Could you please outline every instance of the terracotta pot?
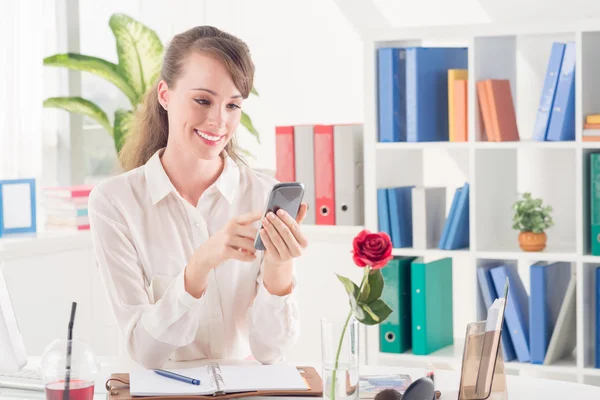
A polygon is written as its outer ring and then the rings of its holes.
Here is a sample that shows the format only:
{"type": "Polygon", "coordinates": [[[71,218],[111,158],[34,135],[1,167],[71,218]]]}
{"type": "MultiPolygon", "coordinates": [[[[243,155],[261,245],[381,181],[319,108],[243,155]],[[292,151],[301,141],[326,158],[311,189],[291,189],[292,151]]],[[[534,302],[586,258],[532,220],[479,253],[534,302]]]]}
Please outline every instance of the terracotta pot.
{"type": "Polygon", "coordinates": [[[540,233],[526,232],[521,232],[519,235],[519,244],[521,249],[525,251],[539,251],[543,250],[546,246],[547,236],[545,232],[540,233]]]}

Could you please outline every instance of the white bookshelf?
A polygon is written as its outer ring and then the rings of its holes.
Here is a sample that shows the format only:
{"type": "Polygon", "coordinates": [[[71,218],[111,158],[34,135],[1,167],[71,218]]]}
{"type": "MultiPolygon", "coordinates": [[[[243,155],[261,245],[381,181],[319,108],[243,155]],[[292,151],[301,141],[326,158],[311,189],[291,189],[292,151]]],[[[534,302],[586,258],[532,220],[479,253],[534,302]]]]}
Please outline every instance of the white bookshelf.
{"type": "Polygon", "coordinates": [[[600,20],[585,19],[547,23],[543,21],[511,24],[406,28],[374,27],[364,39],[364,85],[365,101],[364,132],[365,228],[377,231],[377,188],[402,185],[443,186],[447,187],[446,216],[456,187],[470,182],[470,248],[455,251],[402,249],[394,249],[394,255],[422,256],[426,259],[453,257],[453,311],[455,344],[427,356],[415,356],[410,353],[392,354],[379,352],[379,326],[364,327],[365,360],[369,364],[452,367],[460,366],[464,333],[467,323],[486,318],[477,283],[476,268],[490,261],[501,261],[516,265],[524,285],[529,292],[529,266],[537,261],[568,261],[577,275],[577,345],[573,356],[549,366],[507,362],[508,373],[539,376],[600,385],[600,369],[594,369],[594,317],[592,267],[600,264],[600,258],[589,255],[588,213],[587,160],[591,152],[600,151],[600,143],[581,142],[584,115],[600,111],[600,20]],[[414,143],[379,143],[377,137],[377,83],[376,48],[411,45],[468,47],[469,73],[468,96],[468,141],[463,143],[440,142],[414,143]],[[551,46],[554,41],[575,41],[577,45],[576,78],[576,140],[572,142],[535,142],[531,138],[551,46]],[[521,142],[487,143],[480,130],[475,81],[489,78],[510,79],[521,142]],[[541,252],[523,252],[518,247],[518,232],[512,229],[512,206],[518,194],[527,190],[553,206],[555,226],[548,230],[547,248],[541,252]]]}

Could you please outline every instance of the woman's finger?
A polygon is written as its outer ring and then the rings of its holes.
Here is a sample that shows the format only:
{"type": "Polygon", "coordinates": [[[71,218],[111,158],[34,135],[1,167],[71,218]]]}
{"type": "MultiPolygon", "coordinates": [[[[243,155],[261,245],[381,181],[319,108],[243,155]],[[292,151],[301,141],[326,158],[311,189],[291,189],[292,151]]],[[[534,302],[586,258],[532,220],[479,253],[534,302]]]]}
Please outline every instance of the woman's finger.
{"type": "MultiPolygon", "coordinates": [[[[278,216],[272,213],[268,213],[269,222],[275,227],[286,244],[290,244],[296,241],[294,236],[291,231],[284,219],[280,217],[281,215],[285,216],[290,216],[282,210],[278,210],[278,216]]],[[[296,221],[292,221],[293,224],[296,224],[296,221]]]]}
{"type": "Polygon", "coordinates": [[[280,233],[271,221],[277,221],[283,225],[283,222],[279,220],[274,214],[269,213],[275,218],[271,219],[268,217],[263,219],[263,225],[264,229],[268,232],[271,241],[277,249],[279,254],[280,254],[281,258],[286,259],[290,257],[289,250],[285,242],[280,233]]]}
{"type": "Polygon", "coordinates": [[[306,203],[302,203],[296,217],[296,222],[299,224],[301,224],[305,218],[307,214],[308,210],[308,206],[306,203]]]}
{"type": "Polygon", "coordinates": [[[275,246],[272,242],[265,228],[261,229],[259,233],[262,241],[267,252],[276,258],[280,258],[280,254],[275,246]]]}
{"type": "Polygon", "coordinates": [[[235,249],[229,246],[226,250],[226,257],[229,259],[233,259],[245,262],[251,262],[255,260],[256,259],[256,255],[252,253],[250,253],[246,251],[242,251],[235,249]]]}
{"type": "Polygon", "coordinates": [[[254,241],[253,239],[237,236],[233,236],[228,240],[228,245],[235,249],[241,249],[245,250],[250,253],[253,254],[257,251],[254,247],[254,241]]]}
{"type": "Polygon", "coordinates": [[[257,234],[258,229],[250,225],[236,225],[233,229],[233,233],[236,235],[254,240],[257,234]]]}
{"type": "MultiPolygon", "coordinates": [[[[279,218],[286,224],[289,230],[295,239],[294,242],[298,243],[301,248],[306,248],[308,244],[307,240],[304,235],[297,220],[293,219],[288,213],[281,209],[277,213],[279,218]]],[[[289,243],[292,241],[288,241],[288,245],[289,243]]]]}

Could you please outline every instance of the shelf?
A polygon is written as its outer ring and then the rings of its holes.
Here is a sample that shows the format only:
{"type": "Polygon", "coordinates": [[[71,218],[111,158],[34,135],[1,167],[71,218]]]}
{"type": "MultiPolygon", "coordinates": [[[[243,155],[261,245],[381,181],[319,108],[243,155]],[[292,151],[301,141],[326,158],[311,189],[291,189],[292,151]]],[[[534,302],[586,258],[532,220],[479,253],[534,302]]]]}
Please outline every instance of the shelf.
{"type": "Polygon", "coordinates": [[[592,376],[600,376],[600,369],[596,368],[584,368],[583,370],[583,374],[585,375],[592,376]]]}
{"type": "Polygon", "coordinates": [[[37,233],[29,234],[18,234],[7,236],[0,238],[0,258],[5,260],[36,256],[41,256],[54,253],[72,251],[84,249],[92,247],[91,235],[89,230],[81,231],[58,230],[56,231],[41,231],[37,233]]]}
{"type": "MultiPolygon", "coordinates": [[[[395,363],[403,361],[424,362],[435,364],[446,364],[459,366],[462,362],[463,342],[463,338],[455,338],[455,345],[447,346],[435,352],[425,355],[415,355],[410,351],[401,354],[385,353],[379,353],[379,359],[382,364],[395,363]]],[[[511,371],[539,371],[572,374],[576,374],[583,373],[587,375],[596,375],[600,376],[600,369],[595,369],[589,368],[583,369],[577,368],[575,357],[567,357],[556,362],[550,365],[543,365],[539,364],[525,363],[514,361],[505,362],[505,369],[511,371]]]]}
{"type": "Polygon", "coordinates": [[[520,140],[522,141],[502,142],[475,142],[473,146],[477,149],[548,149],[577,149],[578,143],[574,141],[542,141],[520,140]]]}
{"type": "Polygon", "coordinates": [[[445,141],[435,142],[377,142],[375,148],[380,151],[414,150],[437,149],[466,149],[470,148],[481,149],[567,149],[576,149],[580,145],[587,147],[594,146],[600,148],[600,142],[589,142],[561,141],[543,141],[521,140],[522,141],[492,142],[483,141],[479,142],[449,142],[445,141]]]}
{"type": "Polygon", "coordinates": [[[317,241],[330,241],[335,242],[346,241],[351,247],[353,238],[362,230],[364,229],[364,226],[321,225],[303,225],[301,227],[303,232],[306,236],[309,243],[317,241]]]}
{"type": "Polygon", "coordinates": [[[438,142],[377,142],[376,147],[377,150],[383,150],[388,151],[397,150],[408,150],[431,149],[465,149],[470,147],[470,143],[466,142],[455,142],[442,141],[438,142]]]}
{"type": "MultiPolygon", "coordinates": [[[[586,115],[600,113],[600,79],[597,72],[600,67],[600,20],[586,19],[575,21],[504,23],[473,25],[403,28],[373,28],[365,39],[365,188],[365,227],[378,227],[377,188],[409,185],[446,188],[445,214],[447,218],[456,188],[469,181],[470,249],[453,250],[400,248],[392,250],[395,256],[455,257],[460,267],[453,269],[453,336],[460,338],[467,323],[481,317],[485,311],[476,275],[479,268],[500,263],[510,265],[519,273],[527,290],[530,286],[529,266],[538,261],[567,262],[577,277],[576,316],[577,341],[574,355],[552,365],[506,362],[506,369],[512,371],[530,371],[534,374],[564,375],[570,378],[583,376],[600,380],[600,369],[591,368],[594,359],[597,310],[593,301],[596,289],[593,277],[596,266],[600,266],[600,256],[590,256],[590,175],[589,154],[600,151],[600,142],[583,142],[583,124],[586,115]],[[378,88],[375,84],[379,71],[373,57],[374,50],[386,46],[402,47],[413,46],[464,46],[468,48],[468,142],[378,143],[378,88]],[[575,141],[532,141],[537,121],[541,95],[553,42],[576,42],[575,103],[575,141]],[[520,140],[508,142],[487,142],[477,95],[477,82],[486,79],[509,80],[520,140]],[[554,225],[547,230],[547,246],[542,252],[527,252],[519,248],[517,231],[512,228],[514,204],[525,191],[543,200],[543,204],[552,206],[554,225]]],[[[379,353],[379,337],[376,329],[367,331],[367,361],[375,363],[445,363],[460,366],[462,355],[462,341],[425,356],[379,353]]]]}
{"type": "Polygon", "coordinates": [[[470,254],[470,250],[466,249],[452,250],[444,250],[435,248],[425,249],[401,248],[396,248],[392,250],[392,254],[396,256],[421,256],[444,257],[449,257],[466,255],[470,254]]]}

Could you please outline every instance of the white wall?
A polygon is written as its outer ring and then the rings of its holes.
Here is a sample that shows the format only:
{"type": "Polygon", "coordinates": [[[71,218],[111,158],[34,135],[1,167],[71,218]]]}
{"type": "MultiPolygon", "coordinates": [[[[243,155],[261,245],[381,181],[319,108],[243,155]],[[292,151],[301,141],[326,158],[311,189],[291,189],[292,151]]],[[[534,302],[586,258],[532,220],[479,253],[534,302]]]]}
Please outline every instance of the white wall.
{"type": "MultiPolygon", "coordinates": [[[[256,167],[275,169],[274,127],[279,124],[353,122],[362,122],[362,41],[332,0],[288,1],[250,1],[238,0],[157,2],[108,0],[104,2],[82,1],[80,5],[81,23],[81,52],[117,61],[114,39],[107,24],[111,14],[117,12],[127,13],[155,30],[165,43],[175,34],[196,25],[210,24],[238,36],[249,45],[256,67],[255,86],[260,94],[259,99],[253,96],[245,102],[244,107],[253,120],[261,135],[262,147],[245,132],[240,132],[241,145],[251,151],[257,158],[251,161],[256,167]]],[[[128,105],[123,95],[111,85],[94,76],[83,76],[83,95],[96,101],[112,115],[118,105],[128,105]]],[[[100,131],[90,138],[108,150],[95,150],[99,164],[102,157],[110,157],[110,140],[100,131]]]]}

